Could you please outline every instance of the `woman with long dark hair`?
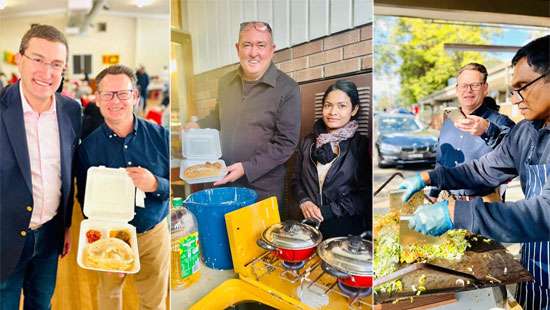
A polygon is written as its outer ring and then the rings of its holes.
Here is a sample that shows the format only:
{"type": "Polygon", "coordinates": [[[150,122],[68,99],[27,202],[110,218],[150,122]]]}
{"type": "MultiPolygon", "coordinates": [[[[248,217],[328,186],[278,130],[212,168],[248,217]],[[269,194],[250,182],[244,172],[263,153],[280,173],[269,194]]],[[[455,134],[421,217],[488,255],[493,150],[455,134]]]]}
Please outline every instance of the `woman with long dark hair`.
{"type": "Polygon", "coordinates": [[[296,173],[293,179],[292,188],[297,199],[303,216],[321,221],[320,229],[325,238],[337,236],[358,235],[367,230],[371,230],[370,186],[372,182],[368,171],[371,161],[368,157],[367,137],[359,134],[357,118],[359,114],[360,104],[358,92],[354,83],[344,80],[339,80],[328,88],[324,94],[322,111],[323,117],[315,122],[313,132],[304,138],[299,147],[296,173]]]}

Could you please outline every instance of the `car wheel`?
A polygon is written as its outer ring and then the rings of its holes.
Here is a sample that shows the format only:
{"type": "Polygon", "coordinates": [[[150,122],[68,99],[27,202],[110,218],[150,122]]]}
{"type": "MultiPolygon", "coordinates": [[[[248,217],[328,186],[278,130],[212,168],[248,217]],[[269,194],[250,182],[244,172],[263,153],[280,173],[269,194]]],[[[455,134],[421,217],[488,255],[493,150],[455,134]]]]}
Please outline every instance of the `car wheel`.
{"type": "Polygon", "coordinates": [[[391,165],[388,164],[384,164],[382,161],[382,157],[383,158],[377,145],[377,159],[378,163],[377,164],[378,168],[387,168],[391,165]]]}

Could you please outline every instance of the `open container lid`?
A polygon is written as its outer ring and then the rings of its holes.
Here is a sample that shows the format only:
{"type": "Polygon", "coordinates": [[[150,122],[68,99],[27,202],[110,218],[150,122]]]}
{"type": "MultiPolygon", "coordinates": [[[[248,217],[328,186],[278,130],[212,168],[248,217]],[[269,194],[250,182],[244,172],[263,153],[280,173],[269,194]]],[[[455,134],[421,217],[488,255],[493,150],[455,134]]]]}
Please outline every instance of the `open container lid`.
{"type": "Polygon", "coordinates": [[[135,187],[132,180],[128,175],[124,168],[107,168],[103,166],[97,167],[90,167],[87,172],[87,178],[83,212],[90,219],[98,220],[128,222],[133,219],[134,215],[135,187]]]}
{"type": "Polygon", "coordinates": [[[193,129],[183,132],[182,137],[182,151],[183,155],[186,159],[203,160],[216,160],[220,158],[222,154],[221,151],[221,146],[219,132],[218,130],[208,128],[206,129],[193,129]]]}

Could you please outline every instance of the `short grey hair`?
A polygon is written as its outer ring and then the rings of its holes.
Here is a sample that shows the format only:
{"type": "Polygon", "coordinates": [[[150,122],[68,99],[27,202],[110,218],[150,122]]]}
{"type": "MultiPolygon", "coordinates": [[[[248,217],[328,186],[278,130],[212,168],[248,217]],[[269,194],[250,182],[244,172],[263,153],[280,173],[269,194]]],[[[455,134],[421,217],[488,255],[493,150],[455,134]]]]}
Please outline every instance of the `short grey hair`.
{"type": "Polygon", "coordinates": [[[271,42],[272,44],[273,42],[273,32],[271,27],[268,22],[260,21],[246,21],[248,22],[243,22],[240,24],[239,33],[239,42],[241,33],[251,28],[253,28],[259,31],[266,31],[270,34],[271,42]]]}

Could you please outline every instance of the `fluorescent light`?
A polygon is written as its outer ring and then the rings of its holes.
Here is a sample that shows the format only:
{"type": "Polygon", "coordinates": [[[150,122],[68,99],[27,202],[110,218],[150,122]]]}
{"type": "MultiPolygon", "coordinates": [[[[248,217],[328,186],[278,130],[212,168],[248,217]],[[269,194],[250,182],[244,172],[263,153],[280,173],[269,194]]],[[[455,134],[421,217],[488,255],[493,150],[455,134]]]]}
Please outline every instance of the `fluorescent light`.
{"type": "Polygon", "coordinates": [[[91,0],[69,0],[68,3],[68,7],[69,11],[90,11],[93,5],[93,1],[91,0]]]}
{"type": "Polygon", "coordinates": [[[4,9],[6,6],[6,0],[0,0],[0,10],[4,9]]]}
{"type": "Polygon", "coordinates": [[[153,0],[135,0],[135,2],[136,6],[140,8],[145,6],[150,5],[153,3],[153,0]]]}
{"type": "Polygon", "coordinates": [[[173,59],[171,59],[170,62],[170,72],[173,73],[177,71],[177,62],[173,59]]]}

